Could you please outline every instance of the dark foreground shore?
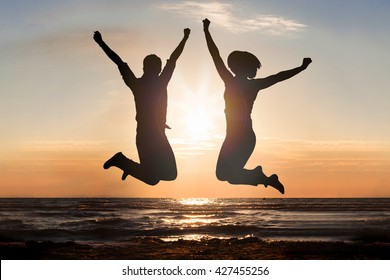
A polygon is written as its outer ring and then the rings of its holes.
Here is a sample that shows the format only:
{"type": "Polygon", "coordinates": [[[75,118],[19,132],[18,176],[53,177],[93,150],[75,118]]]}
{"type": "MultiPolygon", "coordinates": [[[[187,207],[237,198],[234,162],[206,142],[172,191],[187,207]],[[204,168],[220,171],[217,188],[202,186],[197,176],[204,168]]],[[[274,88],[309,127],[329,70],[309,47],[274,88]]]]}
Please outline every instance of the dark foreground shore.
{"type": "Polygon", "coordinates": [[[99,260],[150,259],[237,259],[247,260],[254,259],[277,260],[291,260],[295,259],[304,260],[347,260],[370,259],[375,260],[390,259],[390,242],[359,241],[346,243],[342,242],[291,241],[266,241],[256,238],[234,239],[207,239],[199,241],[192,241],[182,240],[167,242],[153,238],[134,238],[125,243],[115,244],[84,244],[73,242],[58,243],[49,241],[38,242],[34,241],[25,242],[5,241],[0,241],[0,256],[2,260],[8,259],[12,260],[21,259],[28,260],[36,259],[51,260],[56,259],[99,260]]]}

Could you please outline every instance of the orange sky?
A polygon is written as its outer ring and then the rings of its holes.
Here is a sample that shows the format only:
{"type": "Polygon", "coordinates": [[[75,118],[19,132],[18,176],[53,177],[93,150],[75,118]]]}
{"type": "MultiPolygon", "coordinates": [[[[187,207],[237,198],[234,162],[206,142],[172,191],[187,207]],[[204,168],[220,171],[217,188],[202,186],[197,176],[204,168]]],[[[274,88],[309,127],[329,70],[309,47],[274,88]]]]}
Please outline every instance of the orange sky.
{"type": "Polygon", "coordinates": [[[99,196],[130,197],[390,197],[390,100],[388,80],[390,38],[386,36],[390,22],[388,15],[389,3],[375,5],[345,0],[344,7],[327,0],[315,4],[294,6],[289,2],[244,0],[239,2],[215,1],[140,1],[122,2],[110,7],[100,2],[59,1],[23,7],[14,1],[5,1],[0,12],[0,35],[0,99],[0,197],[76,197],[99,196]],[[102,164],[115,153],[121,151],[131,158],[137,160],[135,144],[135,114],[133,97],[121,79],[117,69],[92,39],[93,30],[100,30],[108,44],[130,65],[137,76],[142,75],[142,61],[146,54],[155,53],[165,61],[179,42],[186,27],[191,28],[191,34],[168,88],[168,123],[172,128],[167,134],[177,158],[179,177],[175,182],[164,182],[152,187],[130,178],[122,183],[118,169],[103,170],[102,164]],[[213,173],[225,130],[223,93],[224,86],[216,72],[205,43],[201,21],[205,16],[211,20],[211,32],[225,61],[232,50],[247,50],[257,55],[263,66],[256,77],[262,77],[301,65],[303,57],[310,56],[314,60],[306,71],[291,79],[261,92],[256,100],[252,116],[258,144],[246,167],[253,168],[260,164],[267,175],[278,174],[286,189],[285,196],[270,188],[231,185],[218,181],[213,173]],[[332,11],[332,16],[327,15],[325,11],[332,11]]]}
{"type": "MultiPolygon", "coordinates": [[[[116,143],[116,147],[111,147],[104,143],[67,143],[27,143],[8,159],[1,162],[2,181],[0,186],[2,196],[63,197],[108,196],[125,197],[282,197],[277,191],[271,188],[243,186],[234,186],[220,182],[214,176],[215,163],[218,151],[217,145],[209,150],[203,150],[193,153],[179,145],[173,145],[178,160],[179,176],[175,182],[164,182],[152,187],[130,178],[125,181],[120,180],[121,173],[116,169],[103,170],[102,164],[118,146],[130,147],[130,143],[116,143]]],[[[389,197],[389,190],[383,187],[389,182],[390,159],[382,151],[390,152],[390,145],[385,143],[321,142],[285,141],[262,140],[247,166],[254,167],[261,161],[266,174],[277,172],[286,189],[285,197],[389,197]]],[[[135,157],[135,150],[129,148],[127,152],[135,157]]]]}

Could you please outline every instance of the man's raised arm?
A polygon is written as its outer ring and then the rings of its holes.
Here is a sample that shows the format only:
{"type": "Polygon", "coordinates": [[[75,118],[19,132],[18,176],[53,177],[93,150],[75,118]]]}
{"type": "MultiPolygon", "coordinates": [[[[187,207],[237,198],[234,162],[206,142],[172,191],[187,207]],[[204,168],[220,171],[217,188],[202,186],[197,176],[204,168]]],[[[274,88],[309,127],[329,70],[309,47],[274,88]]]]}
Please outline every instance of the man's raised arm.
{"type": "Polygon", "coordinates": [[[95,31],[93,37],[95,41],[102,49],[111,60],[117,65],[125,83],[131,88],[133,84],[133,83],[136,78],[134,74],[126,63],[122,61],[122,59],[103,41],[101,33],[99,31],[95,31]]]}
{"type": "Polygon", "coordinates": [[[93,37],[95,41],[102,49],[106,54],[113,62],[119,66],[120,65],[124,63],[120,57],[104,42],[101,34],[99,31],[95,31],[93,37]]]}
{"type": "Polygon", "coordinates": [[[172,62],[176,62],[179,57],[183,51],[185,45],[187,40],[188,40],[190,34],[190,30],[191,29],[188,28],[184,29],[184,34],[183,38],[179,44],[176,48],[172,53],[169,59],[172,62]]]}
{"type": "Polygon", "coordinates": [[[190,32],[190,28],[186,28],[185,30],[184,28],[184,34],[183,38],[180,42],[179,44],[173,52],[168,60],[166,65],[163,70],[160,76],[168,83],[172,76],[173,72],[175,68],[176,62],[179,57],[183,51],[185,45],[187,40],[188,40],[190,32]]]}

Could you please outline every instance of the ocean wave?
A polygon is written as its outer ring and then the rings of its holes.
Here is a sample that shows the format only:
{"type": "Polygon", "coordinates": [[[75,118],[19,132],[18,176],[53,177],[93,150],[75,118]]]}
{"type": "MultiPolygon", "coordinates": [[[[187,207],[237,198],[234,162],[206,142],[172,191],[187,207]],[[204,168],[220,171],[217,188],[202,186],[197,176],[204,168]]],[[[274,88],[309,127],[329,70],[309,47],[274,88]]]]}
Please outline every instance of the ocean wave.
{"type": "Polygon", "coordinates": [[[135,199],[109,198],[83,199],[0,199],[0,235],[6,238],[14,238],[23,240],[102,241],[122,241],[130,238],[147,236],[159,238],[169,238],[175,236],[209,236],[218,238],[252,236],[263,238],[292,238],[296,239],[327,238],[338,240],[350,240],[360,235],[382,236],[386,234],[390,235],[390,199],[205,199],[201,200],[167,199],[135,199]]]}

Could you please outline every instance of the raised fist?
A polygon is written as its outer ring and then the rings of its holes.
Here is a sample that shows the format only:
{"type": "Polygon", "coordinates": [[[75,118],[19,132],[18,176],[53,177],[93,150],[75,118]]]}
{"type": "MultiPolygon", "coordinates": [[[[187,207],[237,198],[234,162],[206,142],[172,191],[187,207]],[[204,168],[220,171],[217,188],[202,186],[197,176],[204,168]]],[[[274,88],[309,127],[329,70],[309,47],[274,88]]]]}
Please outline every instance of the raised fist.
{"type": "Polygon", "coordinates": [[[311,62],[312,64],[312,59],[310,58],[304,58],[302,63],[302,67],[306,69],[311,62]]]}
{"type": "Polygon", "coordinates": [[[184,31],[184,36],[188,37],[190,35],[190,31],[192,31],[188,28],[185,28],[184,31]]]}
{"type": "Polygon", "coordinates": [[[210,23],[210,22],[206,17],[203,21],[203,24],[204,30],[208,30],[210,23]]]}
{"type": "Polygon", "coordinates": [[[101,33],[99,31],[95,31],[93,37],[94,40],[98,43],[102,42],[103,41],[101,33]]]}

